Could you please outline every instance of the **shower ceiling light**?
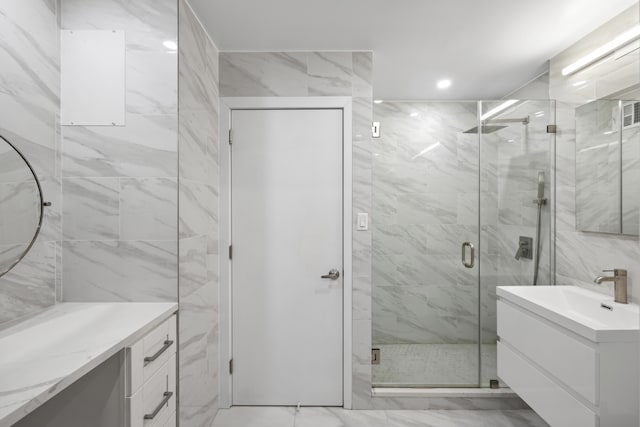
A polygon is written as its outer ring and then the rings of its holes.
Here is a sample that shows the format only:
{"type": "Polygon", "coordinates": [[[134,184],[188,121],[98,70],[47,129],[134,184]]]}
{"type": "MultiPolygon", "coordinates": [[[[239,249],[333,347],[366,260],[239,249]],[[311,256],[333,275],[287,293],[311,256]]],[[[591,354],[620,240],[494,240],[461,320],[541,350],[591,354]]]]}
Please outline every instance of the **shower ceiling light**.
{"type": "Polygon", "coordinates": [[[640,38],[640,24],[627,31],[604,45],[568,66],[562,70],[562,76],[568,76],[582,69],[607,56],[619,48],[639,38],[640,38]]]}
{"type": "Polygon", "coordinates": [[[445,89],[449,88],[452,84],[451,80],[448,79],[444,79],[437,82],[437,87],[440,89],[445,89]]]}
{"type": "Polygon", "coordinates": [[[511,106],[520,101],[518,100],[508,100],[495,108],[489,111],[481,116],[481,120],[486,120],[496,115],[511,106]]]}
{"type": "Polygon", "coordinates": [[[385,101],[378,99],[377,99],[373,101],[375,105],[376,104],[381,104],[385,101]]]}

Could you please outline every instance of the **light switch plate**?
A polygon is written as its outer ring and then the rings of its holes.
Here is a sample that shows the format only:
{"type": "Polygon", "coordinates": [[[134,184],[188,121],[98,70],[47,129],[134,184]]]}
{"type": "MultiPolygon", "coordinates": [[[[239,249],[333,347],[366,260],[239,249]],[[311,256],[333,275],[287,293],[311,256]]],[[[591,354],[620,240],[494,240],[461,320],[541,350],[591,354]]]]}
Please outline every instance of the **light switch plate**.
{"type": "Polygon", "coordinates": [[[369,229],[369,226],[368,213],[358,213],[357,216],[357,230],[360,231],[365,231],[369,229]]]}

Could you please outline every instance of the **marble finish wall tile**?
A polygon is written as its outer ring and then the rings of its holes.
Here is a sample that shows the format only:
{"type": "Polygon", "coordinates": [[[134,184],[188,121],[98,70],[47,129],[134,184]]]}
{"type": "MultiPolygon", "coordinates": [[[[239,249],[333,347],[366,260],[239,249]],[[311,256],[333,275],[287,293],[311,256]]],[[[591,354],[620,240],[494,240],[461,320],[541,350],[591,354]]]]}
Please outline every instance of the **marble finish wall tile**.
{"type": "Polygon", "coordinates": [[[126,56],[126,89],[127,111],[134,114],[161,115],[177,113],[177,52],[143,52],[129,51],[126,56]]]}
{"type": "Polygon", "coordinates": [[[223,53],[220,57],[220,96],[308,96],[308,66],[306,53],[223,53]]]}
{"type": "Polygon", "coordinates": [[[177,139],[178,127],[177,104],[177,54],[168,50],[161,44],[167,40],[177,40],[177,4],[175,0],[145,0],[132,4],[118,0],[60,0],[63,29],[124,30],[126,35],[127,79],[127,114],[124,126],[64,126],[61,134],[60,155],[64,207],[64,239],[59,269],[64,279],[62,297],[64,301],[177,301],[178,236],[177,211],[177,139]]]}
{"type": "Polygon", "coordinates": [[[40,218],[40,200],[37,185],[34,180],[19,182],[10,182],[0,183],[0,218],[2,218],[0,225],[0,242],[4,245],[28,245],[32,239],[40,218]]]}
{"type": "Polygon", "coordinates": [[[59,109],[60,62],[58,28],[56,10],[51,8],[44,0],[26,0],[19,2],[3,1],[0,5],[0,57],[3,67],[0,77],[0,93],[40,106],[53,116],[59,109]]]}
{"type": "Polygon", "coordinates": [[[175,177],[177,172],[177,115],[148,115],[126,114],[126,126],[68,126],[64,127],[63,154],[64,167],[63,177],[175,177]]]}
{"type": "Polygon", "coordinates": [[[128,301],[149,302],[177,300],[177,242],[165,241],[148,242],[140,241],[64,241],[63,248],[64,300],[69,302],[98,301],[107,302],[128,301]]]}
{"type": "Polygon", "coordinates": [[[177,184],[175,179],[165,178],[122,178],[120,182],[120,240],[164,240],[175,241],[177,237],[177,184]]]}
{"type": "MultiPolygon", "coordinates": [[[[23,261],[8,274],[0,279],[0,324],[40,311],[55,303],[56,271],[56,244],[60,239],[60,198],[59,171],[56,167],[56,141],[60,96],[60,60],[58,12],[50,0],[27,0],[19,2],[0,0],[0,60],[3,64],[0,73],[0,115],[6,119],[0,123],[0,134],[17,146],[32,164],[41,182],[46,199],[55,204],[46,210],[41,233],[35,245],[23,261]]],[[[19,237],[14,226],[12,231],[0,231],[3,247],[0,251],[12,250],[6,243],[19,237]]],[[[18,164],[16,157],[1,165],[5,184],[9,178],[6,174],[12,164],[18,164]]],[[[11,224],[10,220],[16,213],[3,212],[4,225],[11,224]]],[[[13,192],[5,193],[2,197],[12,196],[23,197],[13,192]]],[[[13,183],[15,189],[28,185],[13,183]]]]}
{"type": "Polygon", "coordinates": [[[352,82],[353,88],[353,96],[356,98],[360,98],[371,99],[373,95],[373,58],[370,52],[353,52],[352,56],[353,74],[353,78],[352,82]]]}
{"type": "Polygon", "coordinates": [[[119,211],[120,207],[119,196],[119,180],[115,178],[101,178],[97,179],[85,178],[65,179],[63,195],[63,214],[64,218],[63,231],[64,240],[117,240],[120,234],[119,223],[119,211]]]}
{"type": "MultiPolygon", "coordinates": [[[[576,120],[585,107],[580,107],[593,99],[605,98],[614,93],[619,93],[640,82],[640,57],[632,55],[622,62],[615,61],[611,64],[600,64],[596,67],[587,68],[567,77],[561,76],[561,69],[573,58],[578,57],[609,41],[611,32],[638,24],[638,5],[636,4],[553,58],[550,65],[551,98],[557,99],[557,121],[558,127],[556,161],[556,269],[556,284],[561,285],[576,285],[612,296],[613,288],[609,285],[598,286],[593,284],[593,279],[603,268],[627,268],[630,279],[640,274],[637,261],[640,256],[640,248],[637,237],[620,236],[577,231],[576,214],[576,188],[582,185],[580,173],[575,169],[577,141],[576,120]],[[579,81],[587,81],[585,87],[578,88],[573,84],[579,81]]],[[[636,281],[630,280],[630,298],[637,302],[640,292],[636,281]]]]}
{"type": "Polygon", "coordinates": [[[179,300],[181,317],[180,322],[180,376],[179,380],[180,400],[179,416],[181,425],[194,426],[209,426],[218,409],[219,341],[218,314],[219,310],[218,197],[219,190],[218,127],[219,98],[218,91],[218,52],[186,1],[180,0],[179,5],[180,33],[179,66],[179,209],[179,300]]]}
{"type": "Polygon", "coordinates": [[[8,322],[30,314],[34,314],[55,304],[56,247],[56,242],[44,242],[38,241],[22,261],[11,271],[0,279],[1,292],[0,297],[0,323],[8,322]]]}
{"type": "Polygon", "coordinates": [[[351,52],[311,52],[307,56],[308,90],[310,96],[351,96],[353,92],[353,81],[354,77],[353,68],[353,60],[351,52]]]}
{"type": "Polygon", "coordinates": [[[108,29],[120,29],[126,31],[126,45],[128,51],[149,51],[162,52],[167,51],[162,42],[166,40],[177,40],[177,0],[162,0],[131,2],[120,0],[61,0],[62,29],[95,29],[99,30],[108,29]]]}

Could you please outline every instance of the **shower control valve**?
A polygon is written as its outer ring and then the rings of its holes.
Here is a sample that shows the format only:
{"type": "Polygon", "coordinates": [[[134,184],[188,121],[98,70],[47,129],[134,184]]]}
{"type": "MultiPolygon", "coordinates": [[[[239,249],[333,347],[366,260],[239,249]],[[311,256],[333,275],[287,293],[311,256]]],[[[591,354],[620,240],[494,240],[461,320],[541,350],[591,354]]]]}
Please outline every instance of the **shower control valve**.
{"type": "Polygon", "coordinates": [[[516,260],[520,260],[521,258],[528,259],[533,259],[533,238],[529,237],[521,236],[519,238],[519,245],[515,257],[516,260]]]}

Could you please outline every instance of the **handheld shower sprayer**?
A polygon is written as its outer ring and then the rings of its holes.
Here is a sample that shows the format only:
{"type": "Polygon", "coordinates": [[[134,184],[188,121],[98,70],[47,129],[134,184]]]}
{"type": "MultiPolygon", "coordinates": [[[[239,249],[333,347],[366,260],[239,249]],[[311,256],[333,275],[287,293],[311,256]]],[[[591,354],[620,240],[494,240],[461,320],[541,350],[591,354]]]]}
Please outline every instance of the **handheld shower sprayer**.
{"type": "Polygon", "coordinates": [[[533,285],[536,286],[537,284],[539,267],[540,259],[540,249],[541,223],[541,219],[542,207],[547,204],[547,200],[548,199],[544,198],[545,178],[545,171],[538,171],[538,187],[537,198],[533,200],[533,203],[537,205],[538,209],[537,212],[536,233],[534,271],[533,285]]]}
{"type": "Polygon", "coordinates": [[[545,177],[545,173],[543,171],[539,171],[538,174],[538,193],[537,195],[538,199],[542,199],[544,196],[545,177]]]}

